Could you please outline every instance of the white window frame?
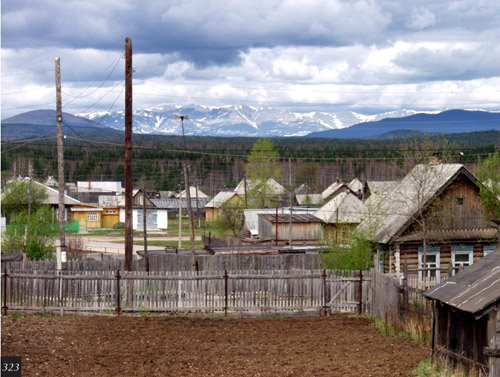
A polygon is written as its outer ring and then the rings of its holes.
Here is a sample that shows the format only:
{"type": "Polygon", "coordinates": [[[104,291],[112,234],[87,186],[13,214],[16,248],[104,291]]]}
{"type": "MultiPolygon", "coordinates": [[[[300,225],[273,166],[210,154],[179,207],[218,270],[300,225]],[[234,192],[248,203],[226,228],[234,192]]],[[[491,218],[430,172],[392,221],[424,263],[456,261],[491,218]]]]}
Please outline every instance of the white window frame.
{"type": "Polygon", "coordinates": [[[483,256],[485,256],[491,253],[496,250],[497,246],[496,244],[492,244],[488,245],[483,245],[483,256]]]}
{"type": "Polygon", "coordinates": [[[99,220],[98,213],[96,212],[88,212],[87,215],[87,221],[97,221],[99,220]]]}
{"type": "MultiPolygon", "coordinates": [[[[436,268],[440,268],[441,267],[440,262],[440,247],[432,247],[428,246],[427,249],[427,256],[431,255],[435,255],[436,257],[436,268]]],[[[425,249],[421,245],[418,249],[418,262],[419,270],[418,272],[419,280],[422,280],[423,276],[423,271],[420,269],[424,268],[423,261],[423,250],[425,249]]],[[[440,280],[440,270],[436,270],[435,275],[436,279],[440,280]]],[[[431,275],[433,271],[426,271],[427,277],[431,277],[431,275]]]]}
{"type": "Polygon", "coordinates": [[[105,214],[117,214],[117,210],[105,210],[105,214]]]}
{"type": "Polygon", "coordinates": [[[454,245],[452,246],[451,247],[451,259],[452,267],[454,267],[452,271],[452,277],[456,272],[454,268],[459,267],[467,267],[473,264],[474,262],[474,245],[454,245]],[[469,256],[469,261],[467,266],[463,266],[465,265],[463,264],[468,262],[456,262],[455,258],[456,258],[457,253],[458,254],[464,255],[465,254],[469,256]]]}

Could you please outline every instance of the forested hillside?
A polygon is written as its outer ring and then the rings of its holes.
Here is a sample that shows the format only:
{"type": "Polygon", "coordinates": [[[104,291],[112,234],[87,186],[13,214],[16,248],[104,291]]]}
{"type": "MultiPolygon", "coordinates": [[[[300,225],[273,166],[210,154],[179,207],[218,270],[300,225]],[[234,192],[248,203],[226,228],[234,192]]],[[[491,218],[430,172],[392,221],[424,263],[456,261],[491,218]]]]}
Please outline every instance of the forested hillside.
{"type": "MultiPolygon", "coordinates": [[[[494,151],[500,144],[500,132],[495,131],[482,132],[414,139],[396,140],[373,140],[278,138],[273,140],[280,154],[284,172],[283,183],[288,185],[290,169],[294,188],[306,182],[312,192],[322,190],[334,181],[337,177],[347,181],[355,177],[374,180],[390,180],[400,178],[417,159],[419,154],[428,154],[437,151],[444,153],[448,161],[463,162],[472,168],[479,158],[494,151]]],[[[225,188],[233,189],[244,176],[243,163],[256,138],[244,138],[187,137],[187,150],[192,182],[197,182],[203,190],[212,195],[225,188]]],[[[123,138],[119,136],[69,136],[64,140],[65,172],[65,182],[83,181],[118,180],[124,181],[124,157],[123,138]]],[[[134,135],[134,184],[144,183],[152,189],[165,190],[175,190],[182,184],[181,165],[184,156],[182,138],[175,136],[150,136],[134,135]]],[[[2,182],[14,175],[27,175],[29,163],[33,163],[34,177],[44,180],[49,176],[57,177],[57,151],[55,138],[42,140],[2,143],[2,182]]]]}

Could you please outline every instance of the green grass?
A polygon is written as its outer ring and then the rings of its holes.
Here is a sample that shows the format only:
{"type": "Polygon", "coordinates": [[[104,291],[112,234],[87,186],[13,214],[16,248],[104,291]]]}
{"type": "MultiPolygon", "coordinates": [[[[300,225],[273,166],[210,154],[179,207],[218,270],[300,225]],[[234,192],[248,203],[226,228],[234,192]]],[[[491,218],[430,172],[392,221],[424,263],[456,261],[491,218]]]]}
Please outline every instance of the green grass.
{"type": "Polygon", "coordinates": [[[367,316],[370,322],[370,325],[380,332],[382,335],[399,338],[405,338],[411,340],[417,344],[424,345],[428,345],[429,341],[427,337],[420,334],[411,334],[396,327],[391,324],[384,321],[376,316],[367,316]]]}
{"type": "Polygon", "coordinates": [[[418,366],[411,372],[415,375],[419,377],[463,377],[463,375],[452,372],[447,368],[431,363],[430,359],[427,359],[420,362],[418,366]]]}

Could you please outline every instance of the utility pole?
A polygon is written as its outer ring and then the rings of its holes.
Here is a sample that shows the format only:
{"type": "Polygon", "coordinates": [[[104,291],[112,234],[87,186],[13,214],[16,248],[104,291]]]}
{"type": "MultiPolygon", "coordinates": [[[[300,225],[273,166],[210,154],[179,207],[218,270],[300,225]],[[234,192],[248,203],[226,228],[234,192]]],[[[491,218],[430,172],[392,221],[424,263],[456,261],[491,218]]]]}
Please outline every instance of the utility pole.
{"type": "Polygon", "coordinates": [[[179,217],[178,215],[179,221],[179,232],[178,249],[182,249],[182,196],[181,186],[179,186],[179,217]]]}
{"type": "Polygon", "coordinates": [[[133,223],[132,218],[133,214],[132,207],[133,193],[132,170],[132,43],[131,39],[127,37],[125,40],[125,265],[124,267],[126,271],[131,271],[131,265],[133,249],[133,223]]]}
{"type": "Polygon", "coordinates": [[[56,264],[59,271],[62,269],[62,261],[66,254],[65,247],[65,215],[64,192],[64,180],[63,141],[62,118],[61,82],[60,65],[60,57],[55,58],[56,90],[56,108],[57,130],[57,145],[58,167],[58,191],[59,211],[58,215],[59,225],[59,247],[56,248],[56,264]]]}
{"type": "Polygon", "coordinates": [[[289,198],[290,204],[290,213],[289,232],[289,243],[291,249],[292,247],[292,202],[293,198],[292,193],[292,175],[291,162],[291,158],[289,158],[289,180],[290,194],[289,198]]]}
{"type": "MultiPolygon", "coordinates": [[[[30,160],[29,167],[29,181],[28,200],[28,213],[27,211],[28,220],[30,219],[31,212],[32,196],[32,175],[33,171],[31,162],[30,160]]],[[[27,221],[26,227],[25,230],[25,244],[26,246],[29,229],[29,221],[27,221]]]]}
{"type": "Polygon", "coordinates": [[[245,206],[246,210],[248,208],[247,191],[247,183],[246,174],[244,177],[244,185],[245,201],[245,206]]]}
{"type": "Polygon", "coordinates": [[[144,239],[144,254],[146,271],[149,272],[149,260],[147,242],[147,222],[146,201],[146,192],[145,185],[143,185],[143,229],[144,235],[143,233],[144,239]]]}
{"type": "Polygon", "coordinates": [[[196,198],[197,216],[197,227],[199,228],[201,227],[200,218],[199,204],[198,191],[198,186],[199,182],[197,178],[196,183],[196,198]]]}
{"type": "Polygon", "coordinates": [[[187,204],[187,208],[189,220],[190,239],[192,258],[193,256],[193,270],[195,267],[195,259],[194,236],[194,228],[191,202],[190,187],[189,175],[187,157],[185,136],[184,127],[184,120],[188,120],[190,118],[188,116],[180,115],[176,115],[176,118],[180,119],[181,121],[183,139],[184,149],[184,156],[185,160],[184,165],[184,172],[186,191],[185,189],[187,204]]]}

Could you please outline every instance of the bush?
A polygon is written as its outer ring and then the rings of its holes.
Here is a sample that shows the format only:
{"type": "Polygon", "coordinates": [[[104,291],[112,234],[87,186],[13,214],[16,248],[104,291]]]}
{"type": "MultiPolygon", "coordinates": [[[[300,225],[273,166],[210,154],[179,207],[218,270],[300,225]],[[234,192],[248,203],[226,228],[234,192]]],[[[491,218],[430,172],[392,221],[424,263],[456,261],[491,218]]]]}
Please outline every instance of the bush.
{"type": "Polygon", "coordinates": [[[369,241],[363,238],[357,237],[353,237],[352,241],[348,244],[333,244],[328,251],[322,254],[322,261],[325,268],[337,270],[363,270],[373,266],[373,253],[371,245],[369,241]]]}
{"type": "Polygon", "coordinates": [[[66,237],[66,247],[67,259],[70,260],[79,260],[84,259],[85,255],[87,252],[84,248],[84,244],[82,238],[77,236],[66,237]]]}
{"type": "Polygon", "coordinates": [[[113,224],[113,229],[115,229],[120,230],[125,229],[125,223],[121,222],[119,222],[114,225],[113,224]]]}

